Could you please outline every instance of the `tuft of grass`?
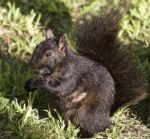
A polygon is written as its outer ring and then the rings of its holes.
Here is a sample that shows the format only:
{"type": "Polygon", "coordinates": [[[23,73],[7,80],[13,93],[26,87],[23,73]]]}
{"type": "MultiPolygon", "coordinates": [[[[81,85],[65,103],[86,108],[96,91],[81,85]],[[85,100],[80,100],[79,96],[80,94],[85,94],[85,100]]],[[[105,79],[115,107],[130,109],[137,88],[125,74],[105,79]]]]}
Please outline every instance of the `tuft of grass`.
{"type": "Polygon", "coordinates": [[[115,139],[121,139],[126,138],[131,139],[135,138],[140,139],[138,138],[146,139],[150,137],[150,133],[148,127],[147,128],[144,124],[143,126],[142,123],[136,116],[137,115],[132,114],[127,105],[126,107],[120,108],[115,114],[112,118],[111,120],[113,124],[111,129],[107,129],[107,130],[98,134],[93,138],[97,139],[96,138],[104,139],[102,138],[115,139]]]}
{"type": "Polygon", "coordinates": [[[41,15],[39,14],[38,16],[32,9],[30,13],[31,14],[24,16],[26,15],[21,14],[20,9],[21,8],[16,7],[15,4],[12,4],[8,2],[6,6],[7,6],[8,9],[2,7],[0,10],[0,34],[1,38],[0,45],[1,45],[0,50],[4,52],[6,52],[12,55],[13,56],[17,56],[23,59],[24,58],[27,56],[31,55],[32,52],[37,43],[41,41],[43,38],[44,34],[42,30],[42,27],[39,22],[41,15]]]}
{"type": "Polygon", "coordinates": [[[32,96],[30,93],[28,102],[26,104],[24,101],[18,102],[17,99],[12,100],[14,101],[9,102],[7,99],[1,98],[0,99],[3,102],[0,104],[5,104],[5,108],[2,109],[0,109],[0,114],[2,119],[5,119],[0,122],[0,138],[20,138],[24,139],[29,138],[39,139],[42,138],[46,139],[51,138],[60,138],[64,139],[68,138],[68,139],[72,138],[73,139],[77,138],[77,134],[79,131],[79,129],[72,125],[68,120],[68,122],[65,122],[58,114],[58,119],[55,119],[52,115],[50,110],[46,110],[47,114],[48,114],[47,118],[39,119],[39,117],[37,109],[32,108],[32,105],[35,95],[32,96]],[[68,125],[66,129],[66,123],[68,125]]]}
{"type": "Polygon", "coordinates": [[[150,25],[150,10],[149,6],[150,4],[150,0],[143,0],[142,2],[138,0],[133,0],[132,3],[132,7],[134,7],[130,9],[124,18],[122,26],[122,30],[120,31],[120,35],[121,35],[123,40],[127,42],[125,43],[135,44],[139,44],[139,43],[145,47],[149,47],[150,45],[150,25]]]}

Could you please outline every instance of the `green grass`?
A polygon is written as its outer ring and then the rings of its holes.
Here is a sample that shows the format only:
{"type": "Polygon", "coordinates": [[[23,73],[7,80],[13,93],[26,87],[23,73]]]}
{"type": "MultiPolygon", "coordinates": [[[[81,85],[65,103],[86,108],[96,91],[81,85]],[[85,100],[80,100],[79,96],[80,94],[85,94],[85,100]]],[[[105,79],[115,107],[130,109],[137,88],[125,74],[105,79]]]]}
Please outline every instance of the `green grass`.
{"type": "MultiPolygon", "coordinates": [[[[35,46],[44,38],[45,29],[51,27],[58,35],[66,32],[70,34],[72,30],[72,23],[76,22],[78,18],[84,14],[90,13],[95,14],[98,12],[99,8],[104,6],[107,4],[106,0],[69,0],[56,0],[52,1],[44,0],[35,0],[31,1],[27,0],[8,0],[4,1],[0,1],[0,120],[0,139],[47,139],[51,138],[60,139],[76,139],[79,129],[69,122],[64,121],[60,115],[53,108],[46,93],[41,91],[37,91],[33,93],[27,94],[24,89],[24,82],[31,77],[33,72],[28,67],[27,62],[31,55],[35,46]]],[[[149,10],[150,0],[133,0],[131,8],[126,14],[122,22],[122,26],[119,35],[120,40],[134,48],[135,52],[139,58],[146,73],[148,82],[149,84],[150,82],[150,14],[149,10]]],[[[125,137],[129,139],[136,138],[140,138],[145,139],[150,138],[150,130],[147,125],[148,109],[148,105],[150,104],[150,100],[148,99],[133,108],[121,108],[112,118],[113,125],[112,128],[98,134],[92,138],[100,138],[121,139],[125,137]]],[[[112,3],[117,4],[116,0],[112,3]]]]}

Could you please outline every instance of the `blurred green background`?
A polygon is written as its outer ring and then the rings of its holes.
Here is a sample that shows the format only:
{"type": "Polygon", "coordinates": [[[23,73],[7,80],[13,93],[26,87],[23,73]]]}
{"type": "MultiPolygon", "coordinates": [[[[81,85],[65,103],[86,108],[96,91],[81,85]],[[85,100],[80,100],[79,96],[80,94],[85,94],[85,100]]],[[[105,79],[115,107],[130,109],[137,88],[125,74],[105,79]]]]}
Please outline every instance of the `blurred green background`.
{"type": "MultiPolygon", "coordinates": [[[[53,138],[64,139],[77,138],[78,128],[73,125],[68,121],[67,124],[68,124],[67,128],[64,121],[55,110],[52,110],[52,106],[49,102],[46,92],[39,91],[29,94],[26,93],[24,89],[24,82],[31,77],[33,72],[28,67],[27,63],[36,45],[45,38],[45,29],[51,28],[58,36],[66,32],[70,37],[72,33],[74,25],[81,16],[91,14],[97,14],[100,8],[106,8],[107,4],[112,6],[118,4],[118,0],[0,0],[0,120],[0,139],[31,139],[29,138],[38,139],[44,139],[53,138]],[[58,116],[54,118],[52,113],[58,116]]],[[[148,87],[150,83],[150,0],[132,0],[129,10],[125,14],[121,23],[121,28],[118,37],[122,42],[131,46],[139,59],[146,74],[148,87]]],[[[149,99],[148,99],[135,106],[131,109],[127,108],[120,109],[112,119],[115,124],[114,128],[98,134],[93,138],[121,138],[125,137],[130,138],[150,138],[150,130],[148,127],[147,121],[149,108],[149,99]]],[[[74,42],[71,39],[70,42],[74,42]]]]}

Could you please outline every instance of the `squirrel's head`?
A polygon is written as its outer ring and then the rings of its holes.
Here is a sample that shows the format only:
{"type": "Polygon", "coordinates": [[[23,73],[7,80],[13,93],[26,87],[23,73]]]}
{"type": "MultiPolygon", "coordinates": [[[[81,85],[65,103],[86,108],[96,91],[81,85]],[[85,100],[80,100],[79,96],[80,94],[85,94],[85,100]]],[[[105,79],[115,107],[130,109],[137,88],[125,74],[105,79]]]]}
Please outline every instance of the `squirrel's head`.
{"type": "Polygon", "coordinates": [[[42,74],[49,74],[54,67],[56,66],[65,58],[67,50],[67,45],[66,36],[64,35],[62,36],[58,39],[56,38],[51,30],[48,30],[46,36],[46,40],[41,42],[41,43],[37,45],[34,51],[31,59],[29,63],[30,65],[42,74]]]}

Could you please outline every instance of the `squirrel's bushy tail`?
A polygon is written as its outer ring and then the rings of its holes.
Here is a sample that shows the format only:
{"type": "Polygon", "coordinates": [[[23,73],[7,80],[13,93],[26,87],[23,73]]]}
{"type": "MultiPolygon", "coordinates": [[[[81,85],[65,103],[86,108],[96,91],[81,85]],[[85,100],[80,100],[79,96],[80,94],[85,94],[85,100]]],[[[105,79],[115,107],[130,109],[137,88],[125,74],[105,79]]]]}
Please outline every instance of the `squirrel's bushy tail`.
{"type": "Polygon", "coordinates": [[[76,41],[77,45],[77,50],[79,54],[86,56],[92,59],[97,61],[103,65],[109,71],[113,78],[115,82],[116,92],[115,100],[112,109],[115,110],[119,107],[127,103],[134,103],[144,98],[145,94],[144,79],[142,72],[139,66],[139,63],[128,47],[121,45],[117,39],[118,32],[120,28],[120,21],[122,17],[122,16],[121,12],[117,9],[113,9],[108,12],[106,12],[100,16],[96,17],[93,17],[92,20],[86,20],[81,24],[77,27],[78,29],[75,34],[76,41]]]}

